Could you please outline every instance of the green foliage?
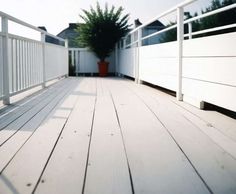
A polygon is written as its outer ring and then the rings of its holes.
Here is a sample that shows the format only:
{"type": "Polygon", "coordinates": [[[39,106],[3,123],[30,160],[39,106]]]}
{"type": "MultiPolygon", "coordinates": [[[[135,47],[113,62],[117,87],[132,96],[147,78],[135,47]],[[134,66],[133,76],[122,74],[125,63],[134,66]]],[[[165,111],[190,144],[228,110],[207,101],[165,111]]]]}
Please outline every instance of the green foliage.
{"type": "MultiPolygon", "coordinates": [[[[197,31],[226,25],[235,23],[236,21],[236,9],[233,9],[223,12],[197,20],[193,22],[192,23],[192,30],[193,32],[197,31]]],[[[236,3],[236,0],[222,0],[224,1],[218,0],[212,0],[210,5],[204,10],[202,10],[202,14],[224,7],[231,4],[236,3]]],[[[166,32],[161,36],[160,43],[175,41],[177,38],[177,29],[173,29],[166,32]]],[[[219,34],[221,33],[225,33],[233,31],[235,31],[235,28],[231,29],[227,29],[225,30],[212,32],[195,36],[196,37],[200,37],[219,34]]],[[[191,14],[187,15],[186,19],[188,19],[197,16],[196,12],[193,17],[191,14]]],[[[184,25],[184,32],[188,34],[188,29],[187,25],[184,25]]],[[[176,23],[172,22],[166,27],[176,24],[176,23]]]]}
{"type": "MultiPolygon", "coordinates": [[[[225,25],[232,24],[236,22],[236,9],[232,9],[230,10],[204,18],[203,17],[200,21],[200,26],[199,30],[201,30],[225,25]]],[[[236,0],[222,0],[224,1],[216,0],[212,0],[211,5],[204,10],[202,10],[202,12],[203,14],[226,6],[231,4],[236,3],[236,0]]],[[[217,32],[214,32],[214,34],[217,34],[217,32]]]]}
{"type": "Polygon", "coordinates": [[[108,57],[114,49],[116,44],[122,37],[126,35],[129,30],[128,20],[129,18],[129,14],[122,16],[123,8],[119,7],[117,10],[113,5],[109,11],[107,3],[104,8],[106,9],[102,10],[98,2],[96,8],[90,7],[90,11],[83,10],[84,15],[79,16],[84,20],[85,24],[81,25],[78,29],[80,35],[78,40],[83,46],[87,46],[90,50],[94,52],[98,58],[103,62],[107,56],[108,57]]]}

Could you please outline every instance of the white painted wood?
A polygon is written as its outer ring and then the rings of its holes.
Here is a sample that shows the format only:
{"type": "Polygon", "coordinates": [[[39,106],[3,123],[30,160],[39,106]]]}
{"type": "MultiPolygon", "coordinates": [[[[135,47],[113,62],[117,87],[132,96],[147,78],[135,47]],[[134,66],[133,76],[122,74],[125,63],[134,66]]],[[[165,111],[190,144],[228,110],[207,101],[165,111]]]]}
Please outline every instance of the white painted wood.
{"type": "MultiPolygon", "coordinates": [[[[198,101],[199,102],[204,101],[235,111],[236,107],[233,99],[235,98],[235,87],[236,83],[234,74],[235,70],[235,51],[233,42],[235,38],[236,32],[233,33],[223,34],[215,36],[193,39],[184,41],[183,46],[184,51],[183,52],[184,57],[183,60],[183,94],[187,97],[184,99],[196,99],[194,100],[188,101],[189,103],[198,101]],[[221,46],[215,46],[216,44],[221,46]]],[[[140,79],[147,82],[175,91],[177,91],[176,83],[177,75],[177,60],[176,56],[177,44],[176,42],[172,42],[155,45],[140,47],[140,79]]],[[[120,50],[121,59],[124,61],[121,65],[125,69],[118,71],[125,75],[127,75],[130,71],[134,71],[134,67],[129,69],[125,66],[127,61],[135,53],[129,53],[128,57],[124,53],[129,51],[127,50],[120,50]]]]}
{"type": "MultiPolygon", "coordinates": [[[[139,58],[140,60],[139,54],[140,56],[140,49],[142,45],[142,29],[139,29],[138,32],[137,49],[135,46],[134,50],[135,49],[134,61],[135,67],[135,81],[136,83],[140,83],[140,62],[139,58]]],[[[131,41],[132,43],[132,40],[131,41]]]]}
{"type": "Polygon", "coordinates": [[[39,32],[43,32],[50,36],[62,41],[66,41],[65,40],[57,36],[51,34],[43,30],[42,30],[39,28],[25,22],[16,18],[5,13],[1,11],[0,12],[0,16],[3,17],[7,18],[12,21],[21,25],[32,29],[39,32]]]}
{"type": "Polygon", "coordinates": [[[68,49],[64,47],[58,46],[52,45],[54,44],[45,43],[45,63],[46,79],[47,81],[57,77],[63,76],[68,74],[68,49]]]}
{"type": "Polygon", "coordinates": [[[236,61],[236,57],[208,57],[204,58],[192,57],[190,58],[184,58],[183,61],[183,77],[201,80],[216,83],[216,84],[229,85],[236,87],[236,81],[235,77],[236,67],[235,68],[236,61]]]}
{"type": "Polygon", "coordinates": [[[145,102],[149,107],[157,116],[169,131],[189,158],[199,173],[209,186],[213,193],[235,193],[236,189],[235,183],[236,181],[236,160],[229,154],[233,154],[235,145],[232,141],[228,141],[228,139],[225,143],[226,137],[217,133],[212,132],[211,129],[203,128],[202,123],[196,123],[191,117],[191,120],[176,108],[176,105],[172,104],[168,99],[163,98],[164,95],[159,92],[149,88],[148,92],[144,91],[145,85],[138,88],[132,84],[133,89],[145,102]],[[229,153],[226,152],[226,148],[229,153]],[[198,128],[201,126],[201,129],[198,128]]]}
{"type": "Polygon", "coordinates": [[[135,75],[135,63],[134,59],[135,53],[136,48],[128,48],[130,49],[125,49],[119,50],[119,73],[123,74],[124,75],[128,75],[126,76],[133,77],[134,79],[135,75]]]}
{"type": "Polygon", "coordinates": [[[185,40],[183,44],[183,56],[185,57],[189,56],[193,57],[194,56],[201,57],[216,56],[214,57],[231,56],[236,56],[236,51],[235,46],[236,38],[236,32],[231,32],[233,33],[222,34],[218,35],[199,38],[189,40],[185,40]]]}
{"type": "Polygon", "coordinates": [[[42,69],[43,78],[42,83],[42,87],[45,88],[46,84],[46,49],[45,45],[46,39],[46,35],[45,33],[41,33],[41,41],[43,45],[42,46],[42,67],[43,71],[42,69]]]}
{"type": "MultiPolygon", "coordinates": [[[[46,35],[53,37],[61,41],[65,41],[59,37],[54,36],[40,29],[4,13],[0,11],[0,16],[2,20],[1,44],[2,50],[2,56],[3,60],[2,65],[5,64],[4,68],[2,69],[4,81],[2,80],[1,84],[5,84],[0,88],[0,97],[4,104],[10,104],[9,97],[32,87],[33,86],[37,86],[43,82],[43,64],[47,65],[49,70],[52,63],[57,64],[49,74],[53,72],[54,73],[53,77],[48,78],[47,81],[55,78],[63,76],[68,74],[68,54],[67,49],[63,46],[53,45],[54,53],[48,53],[52,57],[43,56],[48,54],[43,52],[43,45],[41,42],[27,38],[11,34],[8,34],[8,30],[7,21],[12,21],[18,24],[32,29],[35,31],[43,33],[45,36],[41,38],[44,39],[46,35]],[[59,47],[62,51],[58,55],[59,47]],[[45,61],[47,58],[49,61],[45,61]],[[49,62],[49,64],[45,63],[49,62]]],[[[45,80],[44,83],[45,86],[45,80]]]]}
{"type": "Polygon", "coordinates": [[[60,140],[58,142],[56,147],[38,186],[35,193],[56,193],[60,194],[69,193],[81,193],[82,191],[86,166],[88,150],[93,118],[93,114],[96,96],[95,89],[96,80],[84,79],[80,85],[78,90],[75,95],[78,96],[78,100],[75,105],[69,118],[62,133],[60,140]]]}
{"type": "Polygon", "coordinates": [[[188,35],[189,39],[192,39],[192,22],[189,22],[188,25],[188,35]]]}
{"type": "Polygon", "coordinates": [[[2,40],[2,47],[3,67],[3,91],[3,104],[6,105],[10,104],[9,81],[9,52],[8,35],[8,19],[6,17],[2,17],[1,23],[2,25],[2,31],[3,35],[2,40]]]}
{"type": "Polygon", "coordinates": [[[117,109],[123,133],[132,175],[135,193],[209,193],[204,185],[193,169],[189,162],[162,125],[154,115],[137,96],[120,81],[115,81],[109,80],[108,83],[112,92],[117,109]]]}
{"type": "Polygon", "coordinates": [[[37,41],[30,40],[15,36],[10,35],[8,40],[13,42],[12,47],[9,52],[10,57],[12,60],[12,68],[9,69],[9,74],[12,75],[10,82],[12,82],[12,86],[10,89],[10,94],[12,95],[25,90],[42,83],[43,79],[42,78],[43,71],[42,65],[43,67],[43,45],[37,41]]]}
{"type": "Polygon", "coordinates": [[[194,97],[199,99],[199,100],[211,103],[225,108],[234,111],[236,110],[236,103],[235,99],[236,93],[236,87],[218,84],[202,81],[195,80],[183,78],[183,93],[189,96],[194,96],[194,97]]]}
{"type": "Polygon", "coordinates": [[[178,66],[177,77],[177,84],[176,97],[178,101],[182,101],[183,100],[182,87],[182,78],[183,60],[182,61],[183,53],[183,41],[184,27],[183,22],[184,18],[184,12],[183,7],[178,7],[177,10],[177,42],[178,46],[177,53],[177,62],[178,66]]]}
{"type": "MultiPolygon", "coordinates": [[[[71,58],[71,59],[73,65],[75,62],[76,73],[98,73],[98,67],[97,63],[99,60],[93,53],[86,48],[69,48],[69,51],[72,53],[71,58]]],[[[116,63],[115,58],[115,52],[112,52],[110,57],[109,57],[106,59],[109,63],[108,71],[111,73],[114,73],[115,71],[116,66],[115,63],[116,63]]]]}
{"type": "Polygon", "coordinates": [[[64,87],[58,88],[58,91],[54,90],[54,92],[53,96],[48,97],[48,101],[49,103],[40,111],[28,122],[23,126],[22,127],[18,133],[16,134],[8,141],[0,147],[0,159],[1,157],[0,164],[0,172],[3,170],[8,163],[14,156],[21,147],[42,123],[47,117],[50,113],[50,112],[54,112],[53,111],[60,101],[62,101],[65,96],[72,88],[76,84],[71,81],[72,82],[66,83],[68,84],[64,83],[64,87]]]}
{"type": "Polygon", "coordinates": [[[89,194],[98,194],[96,193],[111,194],[109,193],[119,194],[132,193],[131,184],[126,157],[122,140],[121,132],[119,126],[116,115],[112,100],[106,85],[102,82],[106,80],[100,79],[97,81],[101,83],[99,83],[97,89],[97,97],[95,114],[93,126],[92,139],[90,150],[86,180],[85,189],[84,193],[89,194]]]}
{"type": "Polygon", "coordinates": [[[38,128],[31,138],[27,142],[17,154],[11,162],[7,167],[2,173],[0,177],[0,193],[10,193],[16,190],[17,192],[22,193],[32,193],[33,190],[45,165],[56,142],[58,137],[62,130],[77,100],[78,96],[72,94],[79,91],[78,87],[72,91],[63,102],[59,105],[55,111],[51,112],[46,122],[38,128]],[[7,183],[11,183],[12,187],[7,183]]]}

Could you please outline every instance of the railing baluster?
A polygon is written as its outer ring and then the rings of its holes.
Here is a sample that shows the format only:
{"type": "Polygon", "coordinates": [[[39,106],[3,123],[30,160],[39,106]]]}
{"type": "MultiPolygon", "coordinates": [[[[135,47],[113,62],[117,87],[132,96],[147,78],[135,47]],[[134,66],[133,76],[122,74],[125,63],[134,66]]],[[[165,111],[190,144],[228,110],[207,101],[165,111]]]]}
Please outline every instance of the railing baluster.
{"type": "Polygon", "coordinates": [[[43,55],[43,85],[42,83],[43,89],[46,85],[46,69],[45,64],[46,66],[45,55],[45,43],[46,37],[45,33],[41,33],[41,41],[43,45],[42,49],[43,55]]]}
{"type": "Polygon", "coordinates": [[[138,47],[134,49],[136,50],[135,54],[136,52],[135,63],[135,81],[136,83],[140,83],[139,69],[140,63],[139,58],[141,57],[139,57],[141,46],[142,48],[142,30],[141,27],[138,31],[138,47]]]}
{"type": "Polygon", "coordinates": [[[2,28],[3,38],[2,42],[3,54],[3,104],[7,105],[10,104],[10,100],[9,83],[9,57],[8,40],[8,19],[6,17],[2,17],[2,28]]]}
{"type": "Polygon", "coordinates": [[[9,52],[8,50],[9,56],[9,93],[13,92],[13,41],[10,37],[9,41],[10,45],[9,43],[9,52]]]}
{"type": "Polygon", "coordinates": [[[192,39],[192,22],[189,22],[188,25],[189,39],[192,39]]]}

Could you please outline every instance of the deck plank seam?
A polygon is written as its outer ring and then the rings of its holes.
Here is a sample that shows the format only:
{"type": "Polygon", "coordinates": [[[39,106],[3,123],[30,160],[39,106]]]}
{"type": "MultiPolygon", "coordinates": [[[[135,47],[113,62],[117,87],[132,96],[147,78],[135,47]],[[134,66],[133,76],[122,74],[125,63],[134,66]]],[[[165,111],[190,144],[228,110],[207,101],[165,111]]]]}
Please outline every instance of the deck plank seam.
{"type": "Polygon", "coordinates": [[[88,146],[87,156],[85,168],[84,177],[82,189],[82,192],[80,193],[84,194],[85,190],[86,182],[87,174],[89,162],[89,158],[91,149],[90,150],[91,146],[93,132],[94,122],[96,109],[97,101],[97,78],[96,80],[96,89],[95,93],[96,95],[94,104],[93,113],[91,126],[90,133],[89,145],[88,146]]]}
{"type": "Polygon", "coordinates": [[[124,136],[123,134],[121,125],[117,109],[115,104],[114,99],[111,92],[109,88],[108,88],[112,101],[116,116],[119,127],[119,128],[121,135],[122,139],[123,147],[125,154],[127,164],[129,173],[129,177],[131,186],[132,194],[135,194],[134,184],[133,181],[132,174],[130,166],[130,162],[129,161],[127,152],[125,144],[124,136]]]}

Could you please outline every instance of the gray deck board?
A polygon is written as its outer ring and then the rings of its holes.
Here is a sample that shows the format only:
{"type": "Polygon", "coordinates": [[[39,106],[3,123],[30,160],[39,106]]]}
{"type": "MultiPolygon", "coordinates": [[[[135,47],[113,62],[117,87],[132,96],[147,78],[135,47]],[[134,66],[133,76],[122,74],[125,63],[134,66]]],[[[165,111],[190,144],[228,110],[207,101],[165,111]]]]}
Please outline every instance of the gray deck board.
{"type": "Polygon", "coordinates": [[[69,194],[82,193],[90,194],[97,193],[107,194],[120,193],[134,193],[138,194],[145,193],[179,193],[183,194],[198,193],[232,194],[236,192],[236,121],[213,111],[202,111],[181,102],[177,102],[175,98],[157,90],[143,85],[138,85],[125,79],[113,78],[68,78],[57,83],[0,111],[0,194],[20,194],[35,193],[40,194],[65,193],[69,194]]]}
{"type": "MultiPolygon", "coordinates": [[[[192,121],[192,115],[187,115],[187,112],[183,113],[183,109],[179,110],[179,107],[167,100],[163,98],[163,94],[154,93],[149,90],[149,92],[142,87],[133,87],[133,84],[127,84],[146,104],[156,115],[174,138],[181,148],[185,153],[199,174],[213,193],[236,193],[236,160],[234,157],[234,149],[236,148],[234,142],[229,139],[223,134],[220,135],[212,126],[208,126],[209,130],[198,120],[192,121]]],[[[126,81],[125,85],[127,85],[126,81]]]]}
{"type": "Polygon", "coordinates": [[[202,193],[209,193],[202,181],[195,172],[189,162],[163,126],[162,124],[146,106],[122,81],[117,80],[115,81],[106,82],[110,85],[110,87],[117,109],[120,120],[123,133],[133,179],[134,189],[135,187],[135,193],[202,193]]]}
{"type": "Polygon", "coordinates": [[[49,103],[40,111],[29,121],[22,127],[21,127],[19,131],[4,144],[1,146],[0,153],[0,159],[1,157],[0,164],[0,172],[4,169],[7,164],[11,159],[17,152],[21,147],[31,136],[37,128],[41,125],[43,121],[45,121],[48,116],[63,98],[69,91],[69,90],[63,87],[59,90],[55,91],[54,95],[52,99],[48,99],[49,103]]]}
{"type": "Polygon", "coordinates": [[[36,193],[50,194],[55,193],[59,194],[72,193],[81,193],[83,188],[84,178],[87,161],[88,149],[92,125],[92,121],[94,112],[95,100],[96,96],[95,87],[95,80],[94,79],[90,80],[87,80],[85,84],[83,82],[80,86],[78,93],[79,97],[75,106],[67,122],[59,140],[52,156],[42,177],[36,190],[36,193]]]}
{"type": "Polygon", "coordinates": [[[91,145],[90,150],[87,173],[85,185],[85,194],[96,194],[98,193],[107,194],[113,193],[111,194],[131,194],[132,190],[131,185],[126,157],[124,150],[121,133],[115,111],[110,94],[107,88],[103,83],[101,79],[99,79],[97,85],[97,96],[94,119],[91,145]]]}

